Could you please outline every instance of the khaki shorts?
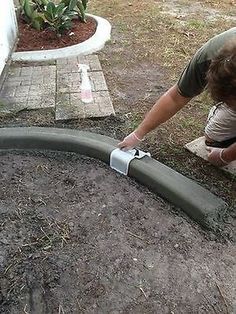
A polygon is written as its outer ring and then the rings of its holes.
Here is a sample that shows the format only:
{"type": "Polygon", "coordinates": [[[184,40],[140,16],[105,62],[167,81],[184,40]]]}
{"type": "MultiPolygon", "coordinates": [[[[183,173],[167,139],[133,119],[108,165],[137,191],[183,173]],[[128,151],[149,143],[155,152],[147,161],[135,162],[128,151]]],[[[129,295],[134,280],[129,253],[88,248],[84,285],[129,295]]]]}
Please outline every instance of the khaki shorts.
{"type": "Polygon", "coordinates": [[[236,138],[236,111],[231,109],[227,105],[223,103],[220,103],[213,107],[212,107],[209,113],[206,126],[205,129],[205,133],[209,139],[210,138],[212,141],[219,142],[230,141],[230,139],[232,139],[236,138]]]}

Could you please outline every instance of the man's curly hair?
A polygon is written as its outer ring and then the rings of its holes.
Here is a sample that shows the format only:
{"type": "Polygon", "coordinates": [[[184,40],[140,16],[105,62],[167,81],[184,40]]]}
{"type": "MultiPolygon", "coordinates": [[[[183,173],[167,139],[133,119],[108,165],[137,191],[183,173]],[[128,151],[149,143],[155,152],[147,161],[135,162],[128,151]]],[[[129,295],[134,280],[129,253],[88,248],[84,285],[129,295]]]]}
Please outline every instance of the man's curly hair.
{"type": "Polygon", "coordinates": [[[236,99],[236,40],[231,40],[221,49],[216,57],[212,59],[210,66],[207,73],[207,86],[213,100],[218,101],[218,102],[222,101],[227,103],[227,100],[234,98],[236,99]]]}

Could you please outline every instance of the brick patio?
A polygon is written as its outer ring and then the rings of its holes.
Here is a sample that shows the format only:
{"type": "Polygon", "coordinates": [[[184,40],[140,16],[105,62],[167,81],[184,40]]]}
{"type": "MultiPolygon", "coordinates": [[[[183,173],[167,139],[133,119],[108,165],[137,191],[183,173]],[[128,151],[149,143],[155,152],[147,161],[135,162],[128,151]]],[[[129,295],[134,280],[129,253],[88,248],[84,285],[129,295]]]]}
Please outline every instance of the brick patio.
{"type": "Polygon", "coordinates": [[[55,120],[63,120],[81,118],[103,117],[115,114],[107,86],[98,57],[95,55],[89,55],[65,59],[60,59],[54,62],[48,63],[25,64],[15,63],[11,65],[5,80],[0,91],[0,113],[15,113],[22,110],[26,110],[46,108],[55,108],[55,120]],[[80,98],[80,89],[81,77],[78,71],[78,63],[88,64],[90,68],[89,77],[91,82],[94,101],[88,104],[83,103],[80,98]]]}

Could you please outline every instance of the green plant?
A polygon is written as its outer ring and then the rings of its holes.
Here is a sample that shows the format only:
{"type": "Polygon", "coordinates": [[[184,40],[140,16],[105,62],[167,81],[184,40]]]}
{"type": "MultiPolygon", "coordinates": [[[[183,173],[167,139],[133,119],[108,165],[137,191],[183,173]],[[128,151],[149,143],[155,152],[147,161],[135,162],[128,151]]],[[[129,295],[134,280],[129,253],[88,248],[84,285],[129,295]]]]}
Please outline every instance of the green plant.
{"type": "Polygon", "coordinates": [[[48,0],[32,0],[32,1],[36,6],[38,11],[43,12],[43,11],[48,3],[50,1],[48,0]]]}
{"type": "Polygon", "coordinates": [[[86,21],[85,10],[86,12],[88,0],[83,0],[81,1],[77,1],[77,6],[79,10],[79,14],[81,18],[81,19],[83,22],[86,21]]]}
{"type": "Polygon", "coordinates": [[[29,0],[21,0],[20,3],[21,7],[22,15],[24,19],[28,24],[32,25],[32,27],[38,30],[41,30],[43,27],[44,22],[44,18],[42,14],[37,9],[37,7],[35,3],[29,0]]]}
{"type": "Polygon", "coordinates": [[[65,3],[65,4],[68,8],[68,9],[76,12],[83,22],[87,21],[86,20],[85,12],[86,12],[88,0],[62,0],[61,2],[65,3]]]}
{"type": "Polygon", "coordinates": [[[22,15],[25,21],[38,30],[40,30],[48,26],[54,30],[58,35],[62,34],[66,30],[72,28],[72,19],[78,16],[84,23],[86,20],[85,11],[86,11],[88,0],[61,0],[57,5],[53,1],[47,0],[20,0],[21,9],[22,15]]]}
{"type": "Polygon", "coordinates": [[[72,18],[76,16],[76,12],[72,10],[69,10],[68,8],[63,2],[56,5],[52,2],[48,2],[48,3],[45,9],[44,14],[45,21],[58,35],[63,33],[66,30],[71,28],[72,24],[72,18]]]}

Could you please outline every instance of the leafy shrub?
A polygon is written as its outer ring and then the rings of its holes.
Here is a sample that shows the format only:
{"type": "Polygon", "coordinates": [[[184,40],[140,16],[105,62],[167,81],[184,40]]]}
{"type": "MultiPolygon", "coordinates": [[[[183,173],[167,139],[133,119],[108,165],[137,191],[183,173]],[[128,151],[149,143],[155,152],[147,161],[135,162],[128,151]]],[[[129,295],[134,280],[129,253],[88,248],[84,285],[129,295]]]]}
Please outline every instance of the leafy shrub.
{"type": "Polygon", "coordinates": [[[76,11],[78,15],[84,23],[86,21],[85,12],[87,8],[87,6],[88,0],[61,0],[62,3],[66,3],[65,4],[69,9],[70,10],[76,11]]]}
{"type": "Polygon", "coordinates": [[[41,30],[49,26],[51,28],[59,35],[72,27],[72,19],[78,17],[84,22],[86,22],[85,12],[87,7],[88,0],[61,0],[59,4],[55,4],[53,1],[45,0],[20,0],[21,11],[23,16],[24,20],[34,28],[38,30],[41,30]]]}
{"type": "Polygon", "coordinates": [[[22,15],[24,19],[28,24],[32,25],[32,27],[38,30],[40,30],[43,28],[44,20],[43,15],[37,7],[34,2],[30,2],[29,0],[21,0],[20,3],[21,7],[22,15]]]}
{"type": "Polygon", "coordinates": [[[66,30],[71,28],[72,24],[72,18],[76,16],[76,14],[73,10],[69,10],[67,6],[63,3],[56,5],[52,2],[48,2],[44,11],[43,12],[45,20],[45,21],[57,34],[61,34],[66,30]]]}

